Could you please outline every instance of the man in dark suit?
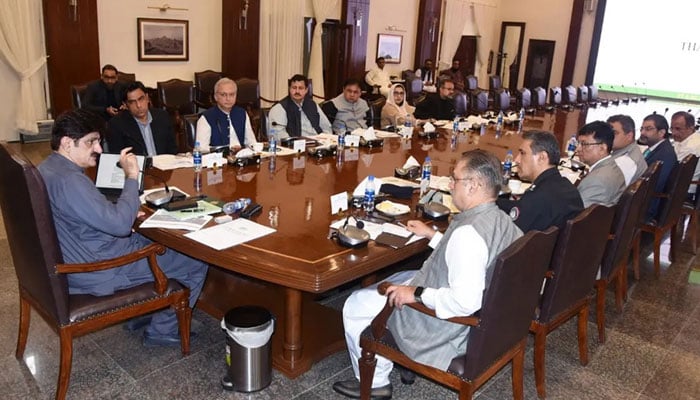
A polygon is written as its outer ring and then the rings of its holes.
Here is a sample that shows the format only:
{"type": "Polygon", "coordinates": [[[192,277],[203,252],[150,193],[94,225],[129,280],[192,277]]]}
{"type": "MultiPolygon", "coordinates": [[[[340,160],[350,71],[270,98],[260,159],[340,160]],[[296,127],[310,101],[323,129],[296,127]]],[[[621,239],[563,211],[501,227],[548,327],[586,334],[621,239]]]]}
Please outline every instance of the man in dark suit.
{"type": "Polygon", "coordinates": [[[83,107],[99,114],[106,122],[125,108],[122,103],[124,91],[124,86],[117,79],[118,70],[112,64],[106,64],[102,69],[101,78],[89,83],[86,89],[84,103],[83,107]]]}
{"type": "Polygon", "coordinates": [[[416,105],[415,116],[420,119],[453,120],[456,114],[453,95],[454,97],[455,86],[453,80],[446,78],[440,81],[438,93],[428,93],[423,101],[416,105]]]}
{"type": "Polygon", "coordinates": [[[119,153],[123,148],[132,147],[134,154],[149,156],[160,154],[175,154],[177,150],[174,131],[171,118],[167,112],[163,110],[149,108],[149,98],[144,86],[140,81],[129,83],[125,90],[124,103],[127,109],[110,120],[108,124],[108,134],[107,139],[110,153],[119,153]]]}
{"type": "MultiPolygon", "coordinates": [[[[643,153],[648,166],[658,160],[662,161],[660,176],[655,188],[655,193],[664,193],[667,181],[670,174],[677,162],[676,155],[672,145],[667,138],[669,134],[669,126],[667,121],[664,116],[656,114],[651,114],[644,118],[642,126],[640,129],[641,133],[639,140],[640,144],[649,146],[643,153]]],[[[647,214],[647,221],[656,218],[659,206],[659,198],[653,196],[647,214]]]]}

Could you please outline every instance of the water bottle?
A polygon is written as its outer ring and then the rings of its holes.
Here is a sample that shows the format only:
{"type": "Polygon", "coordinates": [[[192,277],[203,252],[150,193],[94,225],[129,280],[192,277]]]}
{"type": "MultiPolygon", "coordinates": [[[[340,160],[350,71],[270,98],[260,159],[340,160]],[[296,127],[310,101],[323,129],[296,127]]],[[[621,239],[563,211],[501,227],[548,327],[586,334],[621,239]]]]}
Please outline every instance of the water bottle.
{"type": "Polygon", "coordinates": [[[511,176],[511,172],[513,165],[513,154],[511,150],[508,150],[503,164],[503,176],[504,182],[506,185],[511,176]]]}
{"type": "Polygon", "coordinates": [[[363,203],[365,211],[369,213],[374,210],[375,196],[375,184],[373,175],[369,175],[366,183],[363,203]]]}
{"type": "Polygon", "coordinates": [[[459,131],[459,118],[457,117],[455,117],[453,121],[453,132],[456,133],[459,131]]]}
{"type": "Polygon", "coordinates": [[[232,202],[229,202],[223,205],[222,209],[225,214],[233,214],[242,210],[246,208],[251,202],[251,198],[240,198],[232,202]]]}
{"type": "Polygon", "coordinates": [[[200,172],[202,169],[202,155],[200,147],[200,142],[196,141],[192,152],[194,169],[195,172],[200,172]]]}
{"type": "Polygon", "coordinates": [[[497,119],[496,129],[496,133],[498,136],[501,132],[503,127],[503,123],[504,115],[502,110],[498,113],[497,119]]]}
{"type": "Polygon", "coordinates": [[[480,126],[480,136],[484,136],[486,132],[486,124],[482,122],[480,126]]]}
{"type": "Polygon", "coordinates": [[[431,160],[429,156],[427,156],[422,166],[421,171],[420,194],[421,197],[427,192],[429,188],[432,169],[432,165],[431,160]]]}
{"type": "Polygon", "coordinates": [[[570,159],[574,156],[578,143],[576,137],[577,136],[572,136],[569,140],[567,146],[567,153],[570,159]]]}
{"type": "Polygon", "coordinates": [[[277,136],[275,131],[271,131],[271,132],[268,139],[269,147],[268,151],[272,154],[275,155],[277,150],[277,136]]]}
{"type": "Polygon", "coordinates": [[[408,113],[405,119],[403,135],[408,136],[412,135],[413,129],[412,114],[408,113]]]}
{"type": "Polygon", "coordinates": [[[346,133],[342,132],[338,134],[338,152],[342,152],[344,148],[345,144],[345,134],[346,133]]]}
{"type": "Polygon", "coordinates": [[[522,133],[523,129],[524,120],[525,116],[525,110],[522,106],[519,113],[518,132],[518,133],[522,133]]]}

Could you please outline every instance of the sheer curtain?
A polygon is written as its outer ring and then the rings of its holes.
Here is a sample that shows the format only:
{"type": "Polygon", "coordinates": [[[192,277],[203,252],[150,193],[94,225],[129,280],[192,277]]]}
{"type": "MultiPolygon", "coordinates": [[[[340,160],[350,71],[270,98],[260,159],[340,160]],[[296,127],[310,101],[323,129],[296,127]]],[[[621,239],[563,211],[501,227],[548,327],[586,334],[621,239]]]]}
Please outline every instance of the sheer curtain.
{"type": "Polygon", "coordinates": [[[304,0],[286,0],[282,2],[274,0],[261,0],[261,7],[259,75],[261,96],[274,100],[279,100],[288,94],[287,80],[293,75],[302,72],[303,68],[304,0]]]}
{"type": "Polygon", "coordinates": [[[444,23],[442,37],[442,41],[439,60],[440,61],[439,70],[450,68],[453,58],[456,53],[458,47],[467,21],[466,17],[469,12],[470,3],[466,0],[446,0],[446,5],[444,15],[444,23]]]}
{"type": "Polygon", "coordinates": [[[312,0],[313,4],[314,15],[316,22],[313,35],[309,69],[309,76],[313,81],[314,92],[318,95],[324,96],[325,88],[323,74],[322,36],[323,31],[322,24],[339,6],[339,0],[312,0]]]}
{"type": "MultiPolygon", "coordinates": [[[[17,128],[26,132],[37,132],[36,120],[45,119],[47,110],[44,92],[46,55],[43,37],[42,6],[41,0],[4,0],[0,14],[0,55],[15,72],[20,84],[20,93],[15,120],[17,128]]],[[[5,139],[16,139],[16,136],[10,138],[1,137],[5,139]]]]}
{"type": "Polygon", "coordinates": [[[494,40],[496,30],[495,26],[497,10],[496,5],[475,2],[470,5],[472,8],[472,24],[474,25],[477,35],[477,63],[476,74],[480,82],[488,82],[488,75],[487,70],[489,53],[490,49],[495,51],[494,40]]]}

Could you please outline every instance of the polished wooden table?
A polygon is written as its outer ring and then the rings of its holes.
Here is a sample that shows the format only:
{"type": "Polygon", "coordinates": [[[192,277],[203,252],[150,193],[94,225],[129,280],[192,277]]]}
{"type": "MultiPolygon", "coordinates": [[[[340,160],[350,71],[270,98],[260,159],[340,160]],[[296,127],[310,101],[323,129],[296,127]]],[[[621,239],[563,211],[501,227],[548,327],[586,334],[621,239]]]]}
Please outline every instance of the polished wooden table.
{"type": "MultiPolygon", "coordinates": [[[[396,138],[386,139],[383,148],[346,149],[341,160],[337,157],[317,159],[306,156],[289,156],[263,160],[260,165],[244,167],[227,166],[216,171],[206,169],[202,173],[202,193],[216,199],[228,201],[241,197],[249,197],[263,206],[263,211],[252,219],[257,222],[277,229],[275,233],[223,251],[217,251],[184,237],[182,231],[159,229],[140,229],[140,233],[153,240],[212,265],[197,307],[220,319],[227,310],[238,305],[253,304],[268,307],[278,318],[272,344],[273,366],[289,377],[295,377],[310,369],[313,363],[345,347],[341,316],[339,312],[314,302],[314,296],[362,278],[369,284],[375,274],[391,266],[407,264],[417,269],[428,252],[426,239],[400,249],[393,249],[370,242],[366,248],[348,249],[328,238],[330,223],[340,217],[331,213],[329,197],[333,194],[351,190],[370,173],[378,177],[393,176],[394,168],[402,166],[411,154],[421,163],[428,154],[432,159],[434,175],[449,175],[463,151],[478,148],[492,151],[502,160],[508,148],[516,150],[521,140],[521,135],[511,133],[496,137],[492,128],[482,137],[476,132],[457,135],[453,141],[449,130],[441,130],[436,138],[423,138],[416,134],[409,140],[396,138]],[[271,210],[277,210],[277,219],[271,218],[271,210]]],[[[171,171],[151,170],[173,185],[193,195],[194,172],[190,168],[171,171]]],[[[528,119],[526,126],[542,129],[547,120],[547,115],[528,119]]],[[[146,185],[160,186],[157,181],[147,177],[146,185]]],[[[406,203],[414,207],[417,200],[415,196],[406,203]]]]}

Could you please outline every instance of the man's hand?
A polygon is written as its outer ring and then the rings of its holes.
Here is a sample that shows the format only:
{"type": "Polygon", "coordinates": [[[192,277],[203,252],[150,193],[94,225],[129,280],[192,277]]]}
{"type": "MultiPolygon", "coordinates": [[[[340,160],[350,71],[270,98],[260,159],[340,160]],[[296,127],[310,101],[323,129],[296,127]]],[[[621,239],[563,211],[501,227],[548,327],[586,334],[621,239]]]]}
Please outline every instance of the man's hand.
{"type": "Polygon", "coordinates": [[[132,147],[128,147],[121,150],[120,155],[120,164],[125,173],[126,178],[137,179],[139,171],[139,167],[138,162],[135,155],[131,153],[132,147]]]}
{"type": "Polygon", "coordinates": [[[115,116],[119,111],[117,108],[110,106],[106,108],[107,113],[111,116],[115,116]]]}
{"type": "Polygon", "coordinates": [[[432,239],[435,233],[433,229],[421,221],[417,220],[409,220],[406,224],[407,231],[408,230],[416,235],[428,238],[428,239],[432,239]]]}
{"type": "Polygon", "coordinates": [[[405,304],[415,303],[415,299],[414,294],[416,287],[412,286],[394,285],[390,285],[386,291],[386,295],[388,298],[391,306],[396,307],[400,309],[405,304]]]}

